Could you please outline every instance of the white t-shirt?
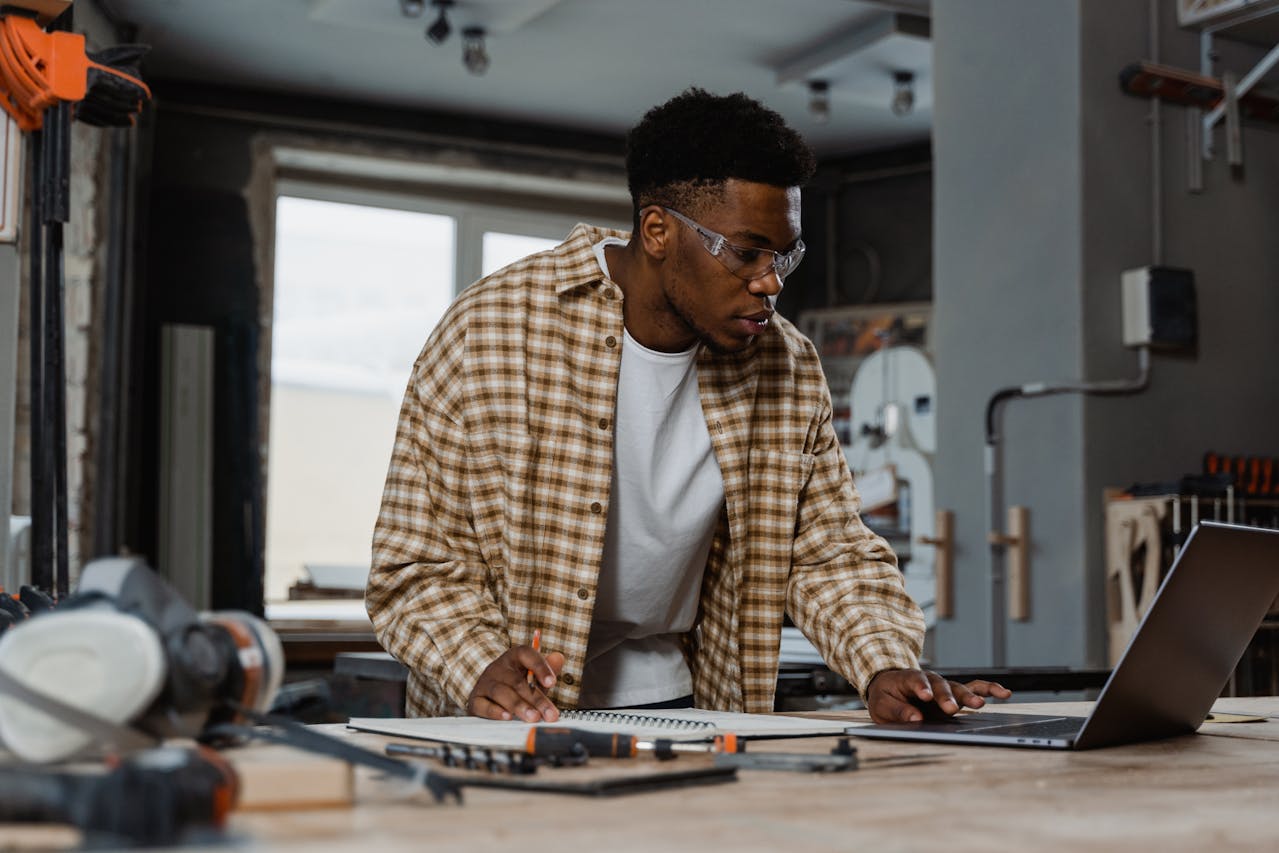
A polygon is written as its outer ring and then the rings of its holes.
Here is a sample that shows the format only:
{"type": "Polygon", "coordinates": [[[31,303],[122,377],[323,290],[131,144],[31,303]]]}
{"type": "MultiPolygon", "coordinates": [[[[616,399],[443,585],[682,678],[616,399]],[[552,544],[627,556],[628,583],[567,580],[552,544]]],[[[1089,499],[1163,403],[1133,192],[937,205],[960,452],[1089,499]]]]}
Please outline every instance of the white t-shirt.
{"type": "MultiPolygon", "coordinates": [[[[612,483],[604,550],[579,704],[584,707],[620,707],[664,701],[692,693],[691,675],[682,652],[681,639],[696,619],[702,576],[724,498],[722,478],[701,407],[697,379],[696,346],[677,354],[649,350],[624,332],[615,417],[612,483]]],[[[625,242],[612,238],[594,247],[603,272],[608,275],[603,246],[625,242]]]]}

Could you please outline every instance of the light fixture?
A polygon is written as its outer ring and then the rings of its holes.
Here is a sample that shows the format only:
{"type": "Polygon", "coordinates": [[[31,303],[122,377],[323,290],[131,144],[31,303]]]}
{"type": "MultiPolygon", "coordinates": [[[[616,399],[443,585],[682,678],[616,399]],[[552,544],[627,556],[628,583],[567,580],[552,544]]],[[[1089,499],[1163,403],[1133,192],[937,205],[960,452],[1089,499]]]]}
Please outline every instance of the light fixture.
{"type": "Polygon", "coordinates": [[[891,104],[892,111],[895,115],[904,116],[912,111],[914,104],[914,73],[909,71],[896,71],[893,76],[894,80],[893,94],[891,104]]]}
{"type": "Polygon", "coordinates": [[[425,9],[425,0],[400,0],[400,6],[402,14],[406,17],[413,18],[417,18],[421,16],[425,9]]]}
{"type": "Polygon", "coordinates": [[[466,28],[462,31],[463,43],[463,64],[470,73],[476,75],[482,75],[489,69],[490,59],[485,46],[485,31],[484,27],[472,26],[466,28]]]}
{"type": "Polygon", "coordinates": [[[808,106],[810,114],[817,123],[824,124],[828,123],[830,118],[829,83],[824,80],[812,80],[808,82],[809,100],[808,106]]]}
{"type": "Polygon", "coordinates": [[[425,30],[425,36],[428,40],[437,45],[443,43],[453,31],[447,17],[447,9],[453,5],[453,0],[431,0],[432,6],[438,8],[439,12],[432,24],[425,30]]]}

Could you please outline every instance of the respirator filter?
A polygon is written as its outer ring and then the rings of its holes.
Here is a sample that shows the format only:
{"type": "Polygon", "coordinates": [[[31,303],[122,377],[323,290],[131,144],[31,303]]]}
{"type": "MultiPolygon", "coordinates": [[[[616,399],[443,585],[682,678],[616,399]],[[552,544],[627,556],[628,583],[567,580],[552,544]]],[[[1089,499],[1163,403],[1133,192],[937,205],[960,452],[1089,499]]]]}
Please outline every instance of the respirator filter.
{"type": "Polygon", "coordinates": [[[0,635],[0,741],[17,756],[32,763],[66,759],[108,744],[120,750],[170,737],[197,737],[209,725],[239,721],[241,711],[268,711],[283,678],[283,651],[278,638],[265,622],[250,613],[231,611],[198,614],[148,566],[136,559],[114,558],[95,561],[85,566],[77,592],[52,611],[29,619],[0,635]]]}

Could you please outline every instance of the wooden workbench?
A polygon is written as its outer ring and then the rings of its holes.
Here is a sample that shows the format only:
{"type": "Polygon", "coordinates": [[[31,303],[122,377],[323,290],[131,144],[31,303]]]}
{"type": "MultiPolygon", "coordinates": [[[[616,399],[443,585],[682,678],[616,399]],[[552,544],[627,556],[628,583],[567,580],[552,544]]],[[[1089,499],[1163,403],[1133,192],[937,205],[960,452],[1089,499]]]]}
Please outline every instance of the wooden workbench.
{"type": "MultiPolygon", "coordinates": [[[[487,850],[535,848],[576,853],[631,850],[992,850],[1016,848],[1027,850],[1279,849],[1279,697],[1222,699],[1214,710],[1267,716],[1259,723],[1206,723],[1199,734],[1156,742],[1081,752],[853,740],[862,759],[928,753],[936,761],[911,766],[874,767],[836,775],[741,770],[735,782],[603,798],[468,788],[462,806],[436,804],[425,793],[405,794],[363,772],[358,773],[354,808],[275,813],[236,813],[231,826],[238,841],[267,850],[487,850]]],[[[1003,706],[999,710],[1086,714],[1087,702],[1003,706]]],[[[775,742],[772,748],[825,752],[834,739],[775,742]]],[[[379,749],[385,738],[353,733],[351,738],[379,749]]],[[[859,719],[858,714],[820,716],[859,719]]]]}

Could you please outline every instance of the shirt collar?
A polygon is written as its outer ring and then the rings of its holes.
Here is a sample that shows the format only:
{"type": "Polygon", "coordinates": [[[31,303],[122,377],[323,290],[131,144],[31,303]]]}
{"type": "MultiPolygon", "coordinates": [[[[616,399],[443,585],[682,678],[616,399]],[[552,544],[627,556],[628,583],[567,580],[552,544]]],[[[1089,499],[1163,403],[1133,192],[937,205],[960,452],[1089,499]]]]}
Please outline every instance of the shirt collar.
{"type": "Polygon", "coordinates": [[[629,232],[607,229],[580,223],[574,227],[557,252],[556,294],[561,295],[570,290],[602,281],[601,271],[593,250],[594,244],[607,237],[616,237],[629,241],[629,232]]]}

